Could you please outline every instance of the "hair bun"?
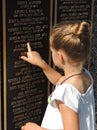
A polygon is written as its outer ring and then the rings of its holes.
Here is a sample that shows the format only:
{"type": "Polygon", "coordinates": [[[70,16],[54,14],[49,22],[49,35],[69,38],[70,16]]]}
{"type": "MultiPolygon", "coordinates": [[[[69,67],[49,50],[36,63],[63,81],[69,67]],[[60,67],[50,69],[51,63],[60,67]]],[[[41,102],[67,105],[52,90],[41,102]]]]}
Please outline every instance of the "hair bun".
{"type": "Polygon", "coordinates": [[[78,26],[78,28],[76,34],[77,35],[81,38],[81,37],[85,37],[89,36],[90,32],[90,28],[88,27],[90,27],[88,22],[82,21],[84,22],[80,22],[78,26]]]}

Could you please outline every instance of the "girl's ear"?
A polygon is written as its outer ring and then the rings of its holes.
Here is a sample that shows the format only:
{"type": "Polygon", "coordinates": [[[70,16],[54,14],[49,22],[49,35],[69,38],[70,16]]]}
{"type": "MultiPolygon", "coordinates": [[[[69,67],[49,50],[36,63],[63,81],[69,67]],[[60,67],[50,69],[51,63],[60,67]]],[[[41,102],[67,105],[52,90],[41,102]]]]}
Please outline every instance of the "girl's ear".
{"type": "Polygon", "coordinates": [[[58,51],[58,55],[60,60],[63,65],[65,65],[65,61],[63,53],[60,51],[58,51]]]}

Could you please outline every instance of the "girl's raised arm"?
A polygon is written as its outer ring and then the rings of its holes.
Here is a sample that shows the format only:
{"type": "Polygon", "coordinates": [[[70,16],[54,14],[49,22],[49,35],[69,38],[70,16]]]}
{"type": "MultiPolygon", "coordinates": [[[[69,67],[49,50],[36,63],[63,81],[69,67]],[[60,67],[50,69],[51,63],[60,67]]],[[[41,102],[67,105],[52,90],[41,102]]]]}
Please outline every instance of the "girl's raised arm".
{"type": "Polygon", "coordinates": [[[52,84],[56,85],[58,81],[62,75],[58,72],[52,68],[45,62],[37,51],[32,51],[31,47],[29,43],[27,43],[27,47],[28,53],[27,51],[27,56],[21,56],[21,59],[28,62],[33,65],[35,65],[41,68],[48,79],[52,84]]]}

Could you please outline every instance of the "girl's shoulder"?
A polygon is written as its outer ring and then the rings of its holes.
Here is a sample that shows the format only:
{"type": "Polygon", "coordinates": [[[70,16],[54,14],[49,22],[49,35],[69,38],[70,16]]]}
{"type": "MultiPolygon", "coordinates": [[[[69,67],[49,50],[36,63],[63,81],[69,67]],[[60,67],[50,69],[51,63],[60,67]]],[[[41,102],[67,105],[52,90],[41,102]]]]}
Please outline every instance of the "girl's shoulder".
{"type": "Polygon", "coordinates": [[[75,89],[76,90],[81,94],[85,94],[88,90],[90,88],[93,86],[93,80],[92,76],[88,70],[86,69],[84,69],[83,73],[81,75],[75,76],[67,80],[61,84],[61,83],[56,86],[62,86],[63,88],[66,87],[71,87],[71,89],[75,89]]]}

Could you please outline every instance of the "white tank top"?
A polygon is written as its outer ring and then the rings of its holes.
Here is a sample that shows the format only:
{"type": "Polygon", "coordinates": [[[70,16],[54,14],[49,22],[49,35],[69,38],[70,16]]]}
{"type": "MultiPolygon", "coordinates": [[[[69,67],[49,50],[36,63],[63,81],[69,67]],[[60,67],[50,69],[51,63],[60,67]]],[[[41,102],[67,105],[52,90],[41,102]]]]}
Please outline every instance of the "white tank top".
{"type": "Polygon", "coordinates": [[[51,100],[48,105],[46,111],[44,115],[43,122],[42,120],[41,126],[47,129],[56,130],[64,129],[62,120],[61,115],[61,114],[58,109],[56,104],[56,100],[60,100],[61,101],[67,106],[79,114],[79,118],[80,130],[95,130],[95,109],[94,96],[93,85],[93,81],[92,77],[89,72],[89,71],[85,69],[85,71],[90,77],[92,81],[92,83],[86,92],[87,93],[82,94],[78,91],[79,90],[72,85],[73,84],[67,83],[64,82],[64,83],[57,86],[56,87],[54,91],[52,92],[51,96],[51,100]]]}

